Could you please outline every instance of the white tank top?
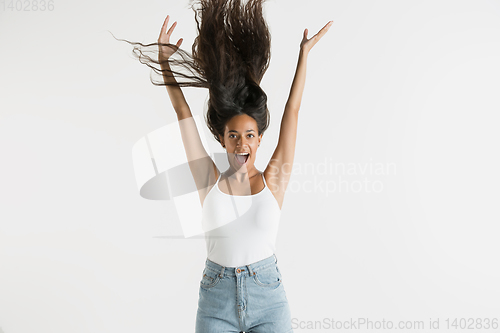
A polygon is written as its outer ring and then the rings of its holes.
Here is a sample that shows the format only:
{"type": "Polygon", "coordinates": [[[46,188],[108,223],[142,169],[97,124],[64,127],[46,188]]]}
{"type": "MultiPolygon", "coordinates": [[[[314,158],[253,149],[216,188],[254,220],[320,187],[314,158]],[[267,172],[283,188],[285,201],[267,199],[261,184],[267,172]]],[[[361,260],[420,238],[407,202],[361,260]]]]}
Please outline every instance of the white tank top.
{"type": "Polygon", "coordinates": [[[262,176],[265,186],[262,191],[253,195],[237,196],[226,194],[219,189],[220,174],[215,184],[210,190],[203,203],[202,214],[202,225],[205,235],[208,259],[220,265],[228,267],[235,267],[247,265],[261,260],[271,256],[275,253],[275,245],[281,213],[277,200],[267,186],[263,173],[262,176]]]}

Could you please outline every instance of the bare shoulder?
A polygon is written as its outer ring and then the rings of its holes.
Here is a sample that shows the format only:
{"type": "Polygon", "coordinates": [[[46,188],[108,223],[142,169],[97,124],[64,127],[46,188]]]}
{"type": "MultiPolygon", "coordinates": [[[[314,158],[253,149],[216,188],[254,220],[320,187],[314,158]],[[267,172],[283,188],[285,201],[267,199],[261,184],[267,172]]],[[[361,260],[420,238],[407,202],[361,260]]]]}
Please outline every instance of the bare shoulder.
{"type": "Polygon", "coordinates": [[[214,162],[212,162],[213,164],[213,170],[215,178],[213,179],[209,179],[209,185],[203,188],[198,191],[202,208],[206,197],[216,183],[221,173],[214,162]]]}
{"type": "Polygon", "coordinates": [[[280,178],[278,174],[274,171],[274,173],[269,166],[264,170],[263,175],[267,185],[267,186],[277,201],[279,208],[281,209],[283,204],[285,192],[280,188],[280,178]]]}

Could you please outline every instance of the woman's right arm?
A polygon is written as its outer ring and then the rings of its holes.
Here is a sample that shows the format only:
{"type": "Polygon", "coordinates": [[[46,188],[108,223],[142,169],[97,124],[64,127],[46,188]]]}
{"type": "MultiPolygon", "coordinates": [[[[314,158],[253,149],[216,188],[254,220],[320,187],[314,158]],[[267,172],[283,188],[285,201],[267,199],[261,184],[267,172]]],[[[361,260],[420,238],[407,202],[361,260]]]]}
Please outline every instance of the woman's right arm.
{"type": "MultiPolygon", "coordinates": [[[[160,65],[163,71],[163,78],[165,83],[174,83],[174,85],[166,85],[167,90],[173,107],[177,115],[179,123],[180,130],[190,169],[194,179],[200,198],[202,204],[210,186],[215,183],[218,171],[216,165],[207,153],[201,141],[194,119],[180,87],[176,84],[177,82],[170,70],[169,64],[167,60],[175,51],[172,47],[160,46],[159,51],[159,55],[160,65]]],[[[176,25],[176,21],[172,26],[167,33],[166,29],[168,24],[169,16],[166,17],[162,28],[158,42],[164,44],[170,44],[169,39],[176,25]]],[[[182,44],[182,37],[176,44],[177,49],[182,44]]]]}
{"type": "MultiPolygon", "coordinates": [[[[183,93],[181,89],[177,84],[176,86],[170,85],[166,85],[166,88],[173,107],[175,111],[178,115],[178,117],[180,113],[185,119],[185,116],[192,116],[191,112],[183,93]]],[[[170,72],[170,67],[168,63],[160,65],[163,72],[163,78],[165,83],[177,83],[177,82],[170,72]]]]}
{"type": "MultiPolygon", "coordinates": [[[[167,90],[173,107],[177,114],[190,115],[190,110],[182,91],[178,85],[166,85],[167,90]]],[[[171,69],[167,60],[176,51],[173,47],[163,46],[159,45],[159,51],[158,58],[163,75],[164,82],[170,84],[178,84],[170,70],[171,69]]],[[[158,39],[158,43],[163,44],[170,44],[170,37],[178,22],[174,22],[170,29],[166,32],[166,28],[168,27],[169,16],[168,14],[161,29],[160,35],[158,39]]],[[[174,47],[179,48],[183,40],[181,37],[174,47]]]]}

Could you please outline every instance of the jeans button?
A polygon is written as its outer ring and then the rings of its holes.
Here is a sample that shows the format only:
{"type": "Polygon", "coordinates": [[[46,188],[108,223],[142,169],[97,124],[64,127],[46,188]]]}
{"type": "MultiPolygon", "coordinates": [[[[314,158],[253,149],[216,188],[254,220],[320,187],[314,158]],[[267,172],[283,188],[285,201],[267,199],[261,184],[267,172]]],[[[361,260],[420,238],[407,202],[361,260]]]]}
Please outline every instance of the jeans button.
{"type": "Polygon", "coordinates": [[[237,272],[238,273],[242,272],[241,271],[238,267],[237,272]]]}

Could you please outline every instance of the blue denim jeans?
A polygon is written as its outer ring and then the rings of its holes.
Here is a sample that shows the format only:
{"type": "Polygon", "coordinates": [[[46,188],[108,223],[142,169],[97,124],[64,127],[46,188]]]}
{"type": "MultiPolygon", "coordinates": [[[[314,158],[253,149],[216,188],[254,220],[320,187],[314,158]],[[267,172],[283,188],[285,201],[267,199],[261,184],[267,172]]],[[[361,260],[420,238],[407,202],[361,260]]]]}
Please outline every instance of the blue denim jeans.
{"type": "Polygon", "coordinates": [[[207,258],[200,283],[198,308],[196,319],[196,333],[237,333],[241,332],[256,333],[292,333],[291,314],[283,284],[281,274],[277,265],[277,257],[273,254],[272,256],[249,265],[237,267],[225,267],[212,262],[207,258]]]}

